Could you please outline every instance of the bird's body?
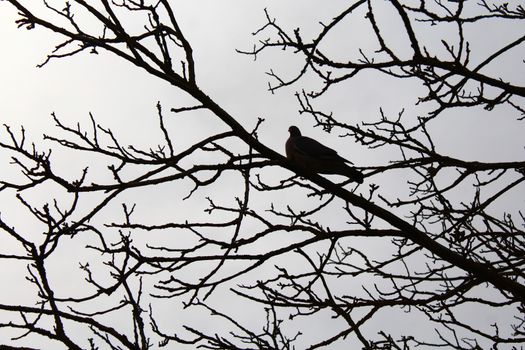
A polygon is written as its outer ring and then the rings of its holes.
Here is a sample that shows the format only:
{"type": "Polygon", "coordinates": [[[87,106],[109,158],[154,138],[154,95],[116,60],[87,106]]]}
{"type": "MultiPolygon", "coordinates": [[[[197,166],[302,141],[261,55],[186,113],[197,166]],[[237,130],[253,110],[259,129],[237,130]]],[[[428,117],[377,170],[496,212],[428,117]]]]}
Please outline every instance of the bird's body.
{"type": "Polygon", "coordinates": [[[352,167],[347,165],[349,161],[338,155],[336,151],[323,145],[314,139],[301,135],[300,130],[294,126],[289,127],[290,136],[286,143],[286,152],[287,158],[298,166],[308,171],[323,174],[337,174],[346,176],[351,180],[360,183],[364,182],[362,173],[352,167]]]}

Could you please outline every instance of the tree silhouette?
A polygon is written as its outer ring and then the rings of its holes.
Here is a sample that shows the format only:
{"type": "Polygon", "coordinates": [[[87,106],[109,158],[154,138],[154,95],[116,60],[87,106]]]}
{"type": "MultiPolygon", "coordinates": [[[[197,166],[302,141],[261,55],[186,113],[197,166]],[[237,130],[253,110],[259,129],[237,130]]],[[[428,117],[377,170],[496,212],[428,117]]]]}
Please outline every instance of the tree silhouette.
{"type": "MultiPolygon", "coordinates": [[[[464,349],[519,347],[525,340],[525,240],[523,228],[524,217],[510,197],[519,195],[525,179],[525,160],[472,161],[444,153],[441,146],[447,140],[432,126],[460,107],[493,113],[495,118],[524,119],[525,88],[520,80],[525,35],[509,35],[480,48],[469,39],[473,32],[499,22],[519,29],[525,13],[521,4],[462,1],[353,1],[328,23],[322,23],[317,34],[304,36],[300,29],[289,30],[266,11],[266,21],[254,35],[259,40],[252,50],[238,51],[255,58],[275,49],[305,60],[292,77],[269,71],[271,92],[290,86],[298,87],[297,99],[302,113],[328,132],[336,131],[365,150],[388,152],[389,162],[361,166],[366,183],[335,182],[303,169],[258,140],[263,118],[249,130],[203,90],[192,48],[172,2],[139,0],[50,2],[6,0],[19,12],[18,27],[52,31],[63,38],[43,63],[87,52],[113,54],[191,97],[195,104],[171,108],[173,114],[208,112],[226,127],[182,149],[171,138],[170,129],[178,120],[166,119],[162,104],[157,104],[157,124],[163,138],[149,148],[121,142],[119,134],[92,118],[89,127],[63,121],[53,114],[58,133],[43,137],[80,158],[89,153],[106,172],[93,171],[86,165],[74,179],[50,152],[30,143],[24,129],[15,132],[7,125],[0,145],[18,171],[17,177],[0,179],[0,191],[4,197],[15,197],[23,215],[38,222],[41,229],[31,233],[0,216],[0,234],[13,248],[0,255],[5,270],[23,265],[34,299],[24,304],[0,301],[0,326],[8,336],[0,338],[7,348],[39,347],[44,342],[72,349],[142,349],[184,345],[215,349],[270,349],[360,347],[367,349],[449,348],[464,349]],[[378,120],[353,120],[315,104],[365,74],[372,74],[380,86],[382,78],[413,81],[423,93],[417,99],[424,112],[402,111],[393,117],[381,108],[378,120]],[[140,213],[141,198],[122,204],[119,214],[114,209],[120,196],[178,183],[192,187],[176,200],[196,199],[201,209],[182,221],[140,213]],[[56,274],[59,256],[64,249],[76,249],[79,281],[74,291],[66,289],[56,274]],[[357,21],[369,29],[361,34],[369,46],[337,50],[342,37],[336,34],[357,21]],[[395,200],[383,192],[385,178],[401,179],[404,186],[395,200]],[[237,186],[229,196],[198,197],[204,188],[209,193],[233,183],[237,186]],[[502,76],[502,60],[512,57],[514,76],[502,76]],[[39,189],[49,193],[45,204],[39,204],[30,194],[39,189]],[[301,83],[319,82],[314,90],[301,89],[301,83]],[[422,328],[410,329],[410,318],[422,328]]],[[[519,151],[506,149],[500,153],[513,157],[519,151]]]]}

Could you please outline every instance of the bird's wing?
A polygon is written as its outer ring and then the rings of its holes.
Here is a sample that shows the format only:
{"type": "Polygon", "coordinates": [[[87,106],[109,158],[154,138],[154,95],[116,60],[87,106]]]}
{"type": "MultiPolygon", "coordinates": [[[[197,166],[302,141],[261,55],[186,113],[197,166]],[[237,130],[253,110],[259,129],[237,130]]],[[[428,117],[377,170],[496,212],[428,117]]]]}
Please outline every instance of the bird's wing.
{"type": "Polygon", "coordinates": [[[297,152],[303,155],[316,158],[329,158],[327,159],[346,161],[345,159],[338,155],[336,151],[330,148],[325,146],[317,141],[308,137],[302,136],[294,138],[294,147],[297,152]]]}

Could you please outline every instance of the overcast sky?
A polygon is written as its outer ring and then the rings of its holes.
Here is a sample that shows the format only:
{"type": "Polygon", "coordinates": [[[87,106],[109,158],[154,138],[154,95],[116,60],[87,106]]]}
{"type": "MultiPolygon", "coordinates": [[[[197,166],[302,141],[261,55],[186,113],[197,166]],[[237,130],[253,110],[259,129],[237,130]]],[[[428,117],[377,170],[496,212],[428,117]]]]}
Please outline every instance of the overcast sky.
{"type": "MultiPolygon", "coordinates": [[[[31,140],[40,141],[42,133],[57,133],[50,115],[54,111],[65,123],[89,125],[89,112],[101,124],[114,130],[123,143],[132,143],[144,146],[157,143],[159,135],[156,105],[159,100],[169,118],[181,118],[181,122],[170,129],[176,148],[182,149],[198,138],[226,127],[206,113],[195,113],[190,116],[170,116],[169,108],[190,105],[192,101],[172,87],[123,61],[102,51],[97,56],[83,53],[75,57],[52,61],[43,68],[36,68],[59,41],[57,36],[39,28],[30,31],[15,28],[15,13],[6,2],[0,2],[0,122],[14,128],[23,124],[31,140]]],[[[300,115],[294,93],[302,87],[319,86],[315,80],[309,78],[302,84],[280,90],[275,95],[267,91],[268,76],[264,73],[271,68],[289,77],[296,73],[301,61],[290,53],[276,52],[261,55],[258,59],[236,53],[235,49],[250,50],[257,39],[250,34],[265,23],[264,8],[289,30],[300,26],[306,38],[321,29],[319,21],[328,21],[347,5],[348,1],[336,0],[325,1],[287,0],[246,1],[242,0],[195,0],[174,2],[181,26],[194,49],[197,79],[201,88],[248,129],[253,128],[260,117],[266,120],[260,130],[260,140],[282,154],[290,125],[298,125],[304,133],[322,141],[359,166],[385,165],[390,159],[389,153],[367,150],[350,140],[337,137],[337,133],[327,134],[319,128],[313,128],[314,121],[300,115]]],[[[491,161],[523,160],[523,122],[517,122],[515,113],[503,107],[494,114],[480,109],[449,111],[432,127],[434,135],[438,137],[438,148],[446,154],[470,160],[491,161]]],[[[412,82],[386,78],[379,80],[375,75],[363,74],[354,81],[342,84],[320,100],[320,104],[326,106],[347,122],[378,119],[380,106],[391,116],[405,108],[405,113],[414,116],[424,112],[427,107],[413,106],[422,90],[412,82]]],[[[366,28],[343,28],[327,42],[333,44],[332,51],[342,57],[357,46],[372,50],[366,28]]],[[[503,25],[489,30],[474,30],[468,34],[478,52],[488,52],[487,42],[499,45],[522,33],[522,28],[503,25]]],[[[0,280],[9,279],[11,287],[0,292],[0,303],[31,297],[33,292],[23,289],[22,266],[0,269],[0,280]]],[[[174,209],[173,197],[179,198],[187,194],[188,188],[177,187],[171,196],[136,194],[142,201],[142,210],[150,209],[155,218],[174,209]]],[[[2,216],[30,231],[33,226],[19,206],[7,206],[14,201],[4,195],[0,199],[2,216]]],[[[512,63],[525,54],[522,48],[505,59],[496,68],[505,76],[523,86],[525,79],[523,65],[516,70],[512,63]]],[[[63,171],[71,176],[78,176],[87,159],[67,152],[56,160],[68,166],[63,171]]],[[[407,184],[405,179],[379,177],[372,182],[380,184],[382,194],[395,196],[399,191],[399,185],[407,184]]],[[[69,262],[77,255],[73,250],[60,255],[64,262],[61,274],[75,274],[78,264],[69,262]]],[[[390,40],[401,49],[407,42],[396,34],[396,21],[381,23],[391,33],[390,40]]],[[[202,201],[190,200],[195,206],[177,207],[179,219],[202,208],[202,201]]],[[[502,204],[501,208],[523,208],[523,191],[502,204]]],[[[399,328],[413,328],[419,319],[406,317],[399,328]]],[[[213,195],[227,196],[232,190],[229,186],[222,189],[213,188],[213,195]]],[[[1,172],[10,174],[5,155],[0,154],[1,172]]],[[[36,201],[49,201],[49,193],[32,193],[36,201]]],[[[430,42],[447,28],[441,28],[427,37],[430,42]]],[[[105,213],[99,222],[107,222],[112,213],[105,213]]],[[[197,194],[200,200],[206,197],[206,192],[197,194]]],[[[2,129],[0,136],[2,140],[7,136],[2,129]]],[[[74,290],[74,283],[63,288],[74,290]]],[[[316,331],[324,332],[323,324],[316,331]]]]}

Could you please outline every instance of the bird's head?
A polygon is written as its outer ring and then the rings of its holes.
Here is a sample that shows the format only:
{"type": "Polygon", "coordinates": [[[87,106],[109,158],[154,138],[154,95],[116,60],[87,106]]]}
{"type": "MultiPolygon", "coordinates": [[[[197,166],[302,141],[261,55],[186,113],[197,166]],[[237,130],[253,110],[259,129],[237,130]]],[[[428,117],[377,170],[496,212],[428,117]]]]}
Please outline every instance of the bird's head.
{"type": "Polygon", "coordinates": [[[301,136],[301,133],[298,127],[294,126],[290,126],[288,130],[290,134],[292,137],[301,136]]]}

